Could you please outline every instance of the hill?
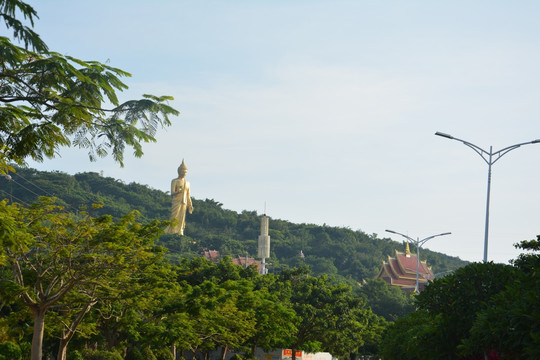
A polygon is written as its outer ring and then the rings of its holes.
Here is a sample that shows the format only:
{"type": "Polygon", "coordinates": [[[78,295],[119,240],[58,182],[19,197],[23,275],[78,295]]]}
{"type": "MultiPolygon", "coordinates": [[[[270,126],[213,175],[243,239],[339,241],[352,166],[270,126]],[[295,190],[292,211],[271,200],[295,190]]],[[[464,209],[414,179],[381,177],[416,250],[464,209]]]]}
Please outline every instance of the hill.
{"type": "MultiPolygon", "coordinates": [[[[332,277],[352,282],[357,282],[374,277],[387,256],[393,256],[396,249],[403,251],[404,244],[385,238],[381,238],[348,228],[309,224],[296,224],[282,219],[270,219],[271,255],[269,262],[273,264],[270,271],[278,271],[295,266],[308,265],[314,275],[327,274],[332,277]],[[301,250],[305,257],[299,257],[301,250]]],[[[43,172],[28,168],[17,168],[17,172],[11,175],[11,180],[5,177],[0,180],[0,197],[24,204],[31,204],[40,196],[53,196],[58,198],[58,202],[73,211],[101,202],[103,207],[91,210],[95,215],[108,214],[118,217],[134,209],[140,211],[142,222],[154,219],[167,220],[170,212],[170,197],[168,193],[135,183],[126,184],[121,181],[92,172],[70,175],[60,172],[43,172]]],[[[239,256],[255,256],[257,252],[257,239],[260,229],[260,215],[255,211],[244,210],[240,213],[223,208],[223,204],[211,199],[193,199],[195,210],[188,218],[184,237],[165,233],[159,241],[169,249],[171,260],[178,261],[182,258],[200,256],[204,250],[218,250],[222,255],[239,256]]],[[[422,258],[426,258],[436,274],[456,269],[468,263],[457,258],[423,249],[422,258]]]]}

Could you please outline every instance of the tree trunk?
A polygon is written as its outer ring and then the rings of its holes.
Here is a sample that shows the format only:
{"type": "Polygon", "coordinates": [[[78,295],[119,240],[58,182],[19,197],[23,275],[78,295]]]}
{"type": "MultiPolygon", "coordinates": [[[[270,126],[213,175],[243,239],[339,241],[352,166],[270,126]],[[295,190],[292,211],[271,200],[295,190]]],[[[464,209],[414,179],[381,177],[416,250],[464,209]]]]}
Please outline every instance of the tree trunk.
{"type": "Polygon", "coordinates": [[[225,360],[228,348],[227,344],[226,346],[225,344],[223,347],[221,360],[225,360]]]}
{"type": "Polygon", "coordinates": [[[44,328],[45,314],[46,310],[36,307],[32,309],[34,317],[34,323],[32,343],[31,352],[31,360],[42,360],[42,352],[43,340],[44,328]]]}
{"type": "Polygon", "coordinates": [[[59,344],[59,348],[57,356],[57,360],[66,360],[67,354],[67,345],[69,341],[64,337],[63,336],[60,340],[59,344]]]}
{"type": "Polygon", "coordinates": [[[292,360],[296,360],[296,348],[294,347],[290,350],[292,350],[292,355],[291,353],[292,359],[292,360]]]}
{"type": "Polygon", "coordinates": [[[73,337],[77,328],[82,321],[84,317],[97,302],[95,299],[90,299],[81,310],[77,316],[66,329],[63,330],[59,345],[57,360],[66,360],[67,348],[70,341],[73,337]]]}
{"type": "Polygon", "coordinates": [[[256,350],[256,346],[258,345],[254,344],[253,345],[251,351],[251,359],[256,359],[256,354],[255,356],[256,350]]]}

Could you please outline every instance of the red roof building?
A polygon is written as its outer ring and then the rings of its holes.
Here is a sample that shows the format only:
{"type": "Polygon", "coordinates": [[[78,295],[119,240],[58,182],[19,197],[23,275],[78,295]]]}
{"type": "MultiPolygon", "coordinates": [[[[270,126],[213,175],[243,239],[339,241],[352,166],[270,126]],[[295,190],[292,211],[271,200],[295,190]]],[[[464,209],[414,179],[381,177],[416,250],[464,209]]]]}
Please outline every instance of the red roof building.
{"type": "Polygon", "coordinates": [[[255,259],[250,257],[245,257],[239,256],[236,258],[232,259],[233,263],[239,266],[246,267],[253,265],[256,265],[258,269],[259,268],[261,267],[261,261],[255,259]]]}
{"type": "Polygon", "coordinates": [[[220,255],[218,251],[214,250],[210,250],[208,251],[204,251],[204,254],[203,254],[206,259],[213,262],[214,263],[218,263],[220,258],[220,255]]]}
{"type": "MultiPolygon", "coordinates": [[[[410,253],[409,244],[407,243],[405,252],[395,251],[395,257],[388,256],[387,261],[383,261],[381,269],[376,277],[382,279],[389,284],[394,286],[398,286],[404,291],[408,293],[416,290],[417,262],[417,255],[410,253]]],[[[429,268],[426,261],[420,261],[418,268],[418,281],[419,291],[422,291],[429,281],[434,279],[434,276],[430,266],[429,268]]]]}
{"type": "MultiPolygon", "coordinates": [[[[239,256],[237,258],[233,258],[232,261],[235,265],[247,267],[255,264],[260,271],[261,265],[261,261],[255,259],[251,257],[239,256]]],[[[204,251],[203,255],[207,260],[211,261],[216,264],[222,259],[218,251],[214,250],[210,250],[208,251],[204,251]]]]}

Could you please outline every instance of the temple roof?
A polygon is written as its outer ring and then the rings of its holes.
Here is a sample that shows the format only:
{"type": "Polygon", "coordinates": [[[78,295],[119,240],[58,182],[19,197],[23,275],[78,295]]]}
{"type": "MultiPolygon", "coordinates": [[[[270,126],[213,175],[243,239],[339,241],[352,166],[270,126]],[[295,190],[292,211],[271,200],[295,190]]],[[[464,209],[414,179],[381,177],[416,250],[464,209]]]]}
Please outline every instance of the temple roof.
{"type": "Polygon", "coordinates": [[[238,257],[233,259],[233,263],[240,266],[246,266],[246,259],[247,261],[247,266],[256,265],[259,267],[260,267],[261,263],[259,260],[255,260],[254,258],[247,257],[249,258],[239,256],[238,257]]]}
{"type": "Polygon", "coordinates": [[[220,256],[218,251],[214,250],[207,250],[209,251],[204,251],[204,254],[203,254],[206,259],[216,263],[219,261],[220,256]]]}
{"type": "Polygon", "coordinates": [[[395,256],[393,257],[388,256],[387,261],[383,261],[382,266],[376,278],[380,278],[392,285],[398,286],[407,291],[415,290],[416,285],[417,267],[418,269],[418,277],[420,290],[422,290],[429,280],[433,280],[434,276],[430,266],[429,268],[426,261],[417,261],[417,255],[410,253],[409,245],[407,242],[405,252],[395,251],[395,256]]]}

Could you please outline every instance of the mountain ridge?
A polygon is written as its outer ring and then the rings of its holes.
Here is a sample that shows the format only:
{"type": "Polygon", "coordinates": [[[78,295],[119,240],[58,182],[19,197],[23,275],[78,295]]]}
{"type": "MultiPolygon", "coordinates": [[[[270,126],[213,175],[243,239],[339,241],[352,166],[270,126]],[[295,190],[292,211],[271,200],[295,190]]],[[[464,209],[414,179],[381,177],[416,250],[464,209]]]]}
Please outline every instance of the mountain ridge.
{"type": "MultiPolygon", "coordinates": [[[[395,254],[395,250],[404,251],[405,244],[386,238],[378,238],[376,234],[369,235],[359,230],[342,227],[304,223],[299,224],[284,220],[270,217],[271,257],[268,261],[274,265],[269,270],[277,272],[287,268],[308,265],[314,275],[324,274],[349,282],[359,282],[374,277],[382,265],[382,261],[395,254]],[[300,257],[300,250],[306,256],[300,257]]],[[[0,192],[4,198],[25,204],[35,202],[38,196],[53,196],[58,198],[57,202],[71,211],[77,211],[82,207],[90,208],[93,203],[102,203],[102,208],[90,210],[94,216],[106,214],[119,217],[132,210],[138,210],[141,214],[140,221],[168,220],[170,209],[170,194],[133,182],[127,184],[120,180],[102,176],[94,171],[70,175],[59,171],[49,172],[28,168],[16,167],[17,172],[11,175],[11,181],[5,177],[0,183],[0,192]]],[[[257,253],[257,240],[260,230],[260,215],[255,211],[244,210],[239,212],[223,208],[223,204],[213,199],[193,199],[195,211],[187,217],[185,236],[164,233],[159,242],[170,250],[169,257],[172,261],[178,261],[182,258],[200,256],[204,250],[218,250],[220,254],[234,257],[247,255],[254,257],[257,253]]],[[[458,258],[422,248],[422,260],[427,259],[435,274],[451,271],[469,263],[458,258]]]]}

